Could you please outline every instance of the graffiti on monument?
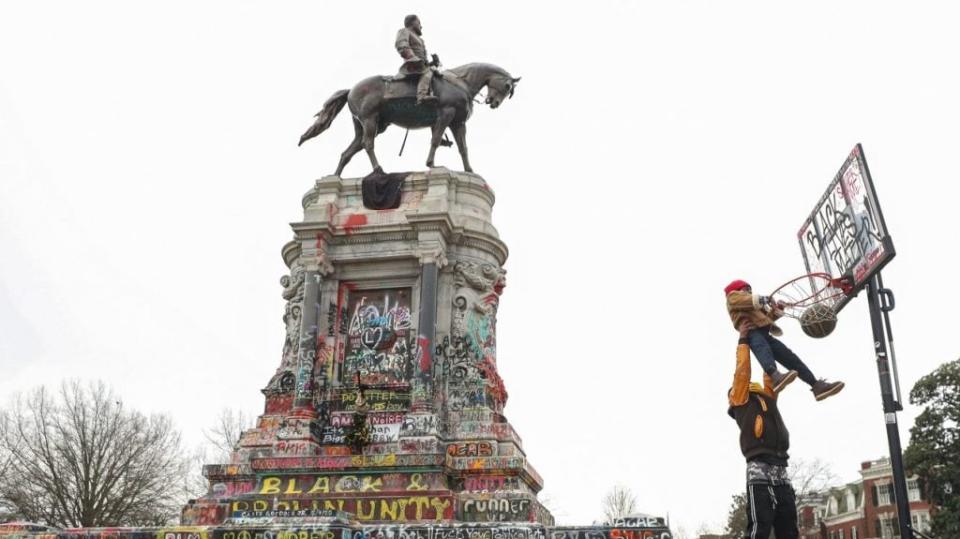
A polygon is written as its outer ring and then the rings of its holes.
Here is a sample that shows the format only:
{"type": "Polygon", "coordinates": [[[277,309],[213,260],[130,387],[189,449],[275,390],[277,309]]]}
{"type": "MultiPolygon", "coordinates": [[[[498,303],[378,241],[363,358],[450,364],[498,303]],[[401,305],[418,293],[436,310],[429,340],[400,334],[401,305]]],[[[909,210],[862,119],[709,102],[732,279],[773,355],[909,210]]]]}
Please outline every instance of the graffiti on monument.
{"type": "Polygon", "coordinates": [[[485,385],[480,380],[473,382],[465,382],[461,384],[452,384],[447,392],[446,397],[447,409],[453,411],[461,411],[484,406],[487,402],[486,397],[487,393],[485,385]]]}
{"type": "Polygon", "coordinates": [[[483,441],[478,442],[456,442],[448,444],[447,449],[447,454],[453,456],[459,457],[480,456],[485,457],[494,455],[495,447],[494,443],[483,441]]]}
{"type": "Polygon", "coordinates": [[[402,382],[408,379],[411,362],[412,319],[409,288],[351,291],[347,307],[350,317],[347,327],[347,338],[344,353],[343,379],[345,383],[356,383],[358,373],[361,384],[372,385],[402,382]]]}
{"type": "Polygon", "coordinates": [[[206,529],[201,527],[181,526],[176,528],[166,529],[162,529],[155,534],[156,539],[208,539],[209,535],[206,529]]]}
{"type": "Polygon", "coordinates": [[[423,436],[434,435],[438,433],[440,426],[440,420],[435,414],[411,414],[404,417],[402,425],[399,429],[404,436],[423,436]]]}
{"type": "Polygon", "coordinates": [[[439,466],[444,465],[444,455],[430,454],[383,454],[381,455],[322,456],[308,457],[291,457],[259,458],[253,459],[251,466],[254,471],[265,470],[312,470],[329,469],[334,470],[363,467],[392,467],[415,466],[439,466]]]}
{"type": "Polygon", "coordinates": [[[310,495],[336,493],[406,493],[424,491],[436,491],[447,490],[444,474],[424,472],[398,473],[364,473],[312,475],[266,475],[261,477],[256,489],[258,495],[310,495]]]}
{"type": "Polygon", "coordinates": [[[453,324],[454,336],[465,337],[467,345],[474,357],[496,364],[496,315],[499,304],[499,299],[505,285],[505,270],[490,264],[478,264],[459,260],[454,267],[457,290],[454,300],[455,310],[453,324]]]}
{"type": "Polygon", "coordinates": [[[211,485],[210,490],[213,495],[220,498],[240,495],[245,494],[254,490],[254,482],[249,480],[244,481],[239,481],[217,482],[211,485]]]}
{"type": "Polygon", "coordinates": [[[613,527],[618,528],[653,527],[666,527],[666,522],[664,518],[647,515],[641,516],[632,516],[617,518],[611,521],[610,524],[613,527]]]}
{"type": "Polygon", "coordinates": [[[273,497],[234,500],[230,504],[230,513],[253,511],[315,511],[330,510],[354,514],[358,521],[379,521],[396,522],[430,520],[440,521],[452,519],[454,497],[447,495],[407,496],[308,499],[294,498],[289,499],[273,497]]]}
{"type": "Polygon", "coordinates": [[[455,480],[454,485],[460,490],[470,492],[491,492],[504,490],[517,491],[530,488],[517,476],[493,475],[469,475],[455,480]]]}
{"type": "Polygon", "coordinates": [[[497,265],[481,264],[461,260],[454,264],[454,291],[450,333],[439,340],[435,350],[447,386],[444,392],[448,409],[456,411],[476,407],[487,406],[499,412],[504,406],[507,396],[505,388],[496,368],[496,318],[500,295],[505,285],[505,271],[497,265]]]}
{"type": "MultiPolygon", "coordinates": [[[[366,525],[353,527],[339,526],[292,526],[287,528],[267,527],[219,528],[212,531],[212,539],[548,539],[545,531],[542,527],[534,525],[499,524],[487,525],[473,523],[469,524],[446,523],[435,526],[420,524],[400,524],[366,525]]],[[[604,535],[593,539],[609,539],[604,535]]],[[[143,539],[155,539],[151,536],[143,539]]]]}
{"type": "Polygon", "coordinates": [[[652,528],[629,527],[625,528],[598,527],[552,528],[549,533],[549,539],[673,539],[672,533],[665,525],[652,528]]]}
{"type": "Polygon", "coordinates": [[[513,522],[532,521],[533,514],[531,510],[534,506],[529,498],[498,498],[493,496],[484,498],[472,498],[462,499],[460,503],[460,519],[469,522],[489,522],[508,521],[513,522]]]}
{"type": "MultiPolygon", "coordinates": [[[[371,412],[384,411],[400,411],[409,410],[411,402],[409,392],[381,389],[367,390],[363,392],[366,405],[366,409],[371,412]]],[[[354,390],[348,390],[340,393],[335,406],[345,411],[355,411],[357,408],[357,392],[354,390]]]]}

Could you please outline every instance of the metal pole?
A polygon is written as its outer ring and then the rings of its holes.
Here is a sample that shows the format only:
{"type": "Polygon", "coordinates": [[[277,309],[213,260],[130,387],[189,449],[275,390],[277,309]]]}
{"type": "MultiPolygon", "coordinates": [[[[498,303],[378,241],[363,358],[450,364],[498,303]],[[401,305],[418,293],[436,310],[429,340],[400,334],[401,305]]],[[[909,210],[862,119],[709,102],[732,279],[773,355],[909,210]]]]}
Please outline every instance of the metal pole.
{"type": "Polygon", "coordinates": [[[398,156],[402,156],[405,146],[409,132],[408,128],[405,133],[405,134],[402,145],[399,152],[398,156]]]}
{"type": "Polygon", "coordinates": [[[901,539],[913,539],[912,527],[899,431],[897,420],[897,412],[903,408],[895,399],[887,348],[887,334],[884,327],[884,314],[881,308],[881,294],[886,293],[881,287],[879,273],[870,279],[867,288],[872,330],[886,426],[894,485],[894,493],[899,523],[899,531],[901,539]]]}

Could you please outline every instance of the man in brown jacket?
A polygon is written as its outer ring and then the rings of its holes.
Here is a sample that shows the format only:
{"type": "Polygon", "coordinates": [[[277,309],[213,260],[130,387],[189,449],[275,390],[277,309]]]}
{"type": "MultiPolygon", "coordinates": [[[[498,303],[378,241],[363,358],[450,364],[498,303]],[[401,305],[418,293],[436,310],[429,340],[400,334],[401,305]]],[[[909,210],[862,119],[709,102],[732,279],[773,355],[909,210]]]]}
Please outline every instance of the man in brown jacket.
{"type": "Polygon", "coordinates": [[[432,61],[428,60],[428,56],[422,36],[422,25],[417,15],[408,15],[404,21],[404,27],[398,31],[394,45],[404,61],[396,78],[402,79],[415,74],[420,76],[417,86],[417,103],[436,100],[435,96],[431,94],[431,84],[434,73],[439,64],[439,60],[434,54],[432,61]]]}
{"type": "Polygon", "coordinates": [[[817,379],[803,361],[785,345],[774,337],[782,335],[782,330],[774,323],[782,314],[781,307],[770,298],[753,294],[751,286],[744,280],[734,280],[725,289],[727,309],[735,329],[739,332],[745,332],[749,347],[765,372],[771,379],[774,391],[778,393],[798,377],[809,385],[815,398],[819,401],[834,395],[844,388],[843,382],[828,382],[822,379],[817,379]],[[786,373],[780,372],[777,368],[777,363],[789,369],[786,373]]]}

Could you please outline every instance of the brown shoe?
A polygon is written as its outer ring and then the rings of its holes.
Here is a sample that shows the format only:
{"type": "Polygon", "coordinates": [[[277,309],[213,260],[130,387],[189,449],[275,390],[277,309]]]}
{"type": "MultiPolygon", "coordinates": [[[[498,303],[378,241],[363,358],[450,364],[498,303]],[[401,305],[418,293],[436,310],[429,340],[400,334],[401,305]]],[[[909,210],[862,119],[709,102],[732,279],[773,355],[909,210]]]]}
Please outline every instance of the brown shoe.
{"type": "Polygon", "coordinates": [[[823,379],[819,379],[812,387],[811,390],[816,400],[820,401],[838,393],[843,389],[845,384],[842,382],[834,382],[830,383],[823,379]]]}
{"type": "Polygon", "coordinates": [[[796,370],[790,370],[785,373],[779,371],[775,371],[770,375],[773,385],[773,391],[777,393],[781,392],[784,388],[796,379],[798,374],[796,370]]]}

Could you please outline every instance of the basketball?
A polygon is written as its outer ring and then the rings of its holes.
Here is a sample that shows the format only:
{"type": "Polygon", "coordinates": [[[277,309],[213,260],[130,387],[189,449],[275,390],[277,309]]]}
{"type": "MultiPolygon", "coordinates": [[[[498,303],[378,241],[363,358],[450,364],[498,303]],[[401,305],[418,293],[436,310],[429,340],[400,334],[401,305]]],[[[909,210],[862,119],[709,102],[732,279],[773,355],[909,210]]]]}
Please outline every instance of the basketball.
{"type": "Polygon", "coordinates": [[[815,338],[822,338],[827,336],[835,329],[837,322],[836,314],[831,306],[821,303],[817,303],[806,309],[802,314],[800,318],[801,327],[806,335],[815,338]]]}

